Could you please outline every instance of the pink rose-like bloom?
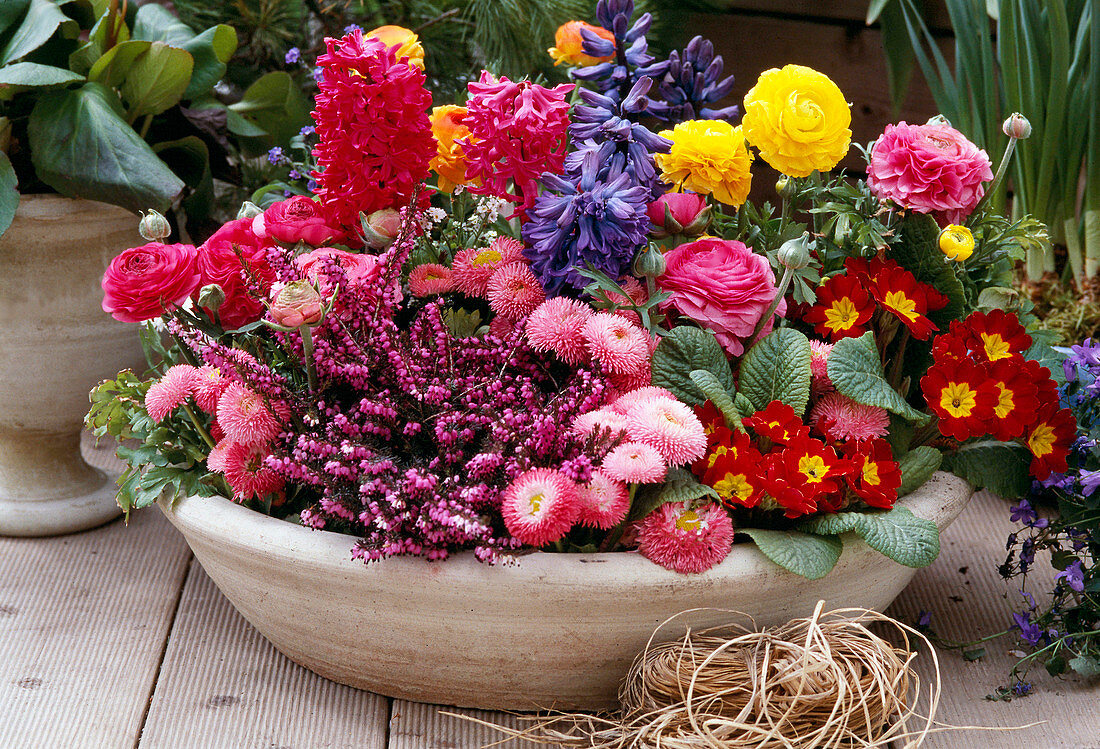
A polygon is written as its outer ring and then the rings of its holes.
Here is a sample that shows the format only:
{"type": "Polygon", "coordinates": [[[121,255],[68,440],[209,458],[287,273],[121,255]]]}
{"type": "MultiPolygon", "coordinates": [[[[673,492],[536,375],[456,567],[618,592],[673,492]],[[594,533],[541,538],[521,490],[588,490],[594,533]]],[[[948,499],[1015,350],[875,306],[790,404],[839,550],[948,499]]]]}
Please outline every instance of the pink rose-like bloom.
{"type": "Polygon", "coordinates": [[[941,213],[948,223],[962,223],[984,195],[983,183],[993,179],[992,164],[987,154],[955,129],[945,124],[909,125],[902,121],[896,125],[888,125],[871,150],[867,180],[869,188],[878,198],[892,200],[902,207],[922,213],[941,213]]]}
{"type": "Polygon", "coordinates": [[[223,326],[228,330],[235,329],[260,319],[264,311],[264,306],[260,299],[268,296],[276,276],[267,259],[267,244],[264,239],[256,236],[248,219],[238,219],[227,223],[199,247],[197,266],[201,276],[198,288],[211,284],[218,284],[225,294],[225,300],[217,311],[223,326]],[[258,282],[259,288],[253,288],[253,282],[258,282]]]}
{"type": "Polygon", "coordinates": [[[161,316],[166,308],[180,304],[200,287],[200,276],[196,265],[197,249],[191,245],[177,244],[168,245],[155,242],[126,250],[114,258],[105,272],[101,283],[104,293],[102,309],[121,322],[141,322],[161,316]]]}
{"type": "Polygon", "coordinates": [[[508,531],[522,543],[536,547],[540,547],[558,540],[574,525],[580,513],[580,503],[577,485],[561,472],[547,468],[535,468],[517,477],[501,496],[501,511],[508,531]]]}
{"type": "Polygon", "coordinates": [[[684,503],[665,503],[642,520],[637,535],[638,550],[643,556],[664,567],[680,573],[701,573],[722,561],[731,552],[734,535],[732,520],[725,510],[713,504],[689,510],[684,503]]]}
{"type": "Polygon", "coordinates": [[[295,196],[271,205],[263,214],[263,225],[267,234],[277,240],[292,245],[301,241],[314,247],[326,244],[337,238],[337,232],[330,227],[322,214],[320,204],[307,196],[295,196]]]}
{"type": "Polygon", "coordinates": [[[384,249],[390,246],[395,240],[401,229],[401,214],[398,210],[391,208],[386,208],[375,211],[367,216],[365,224],[362,228],[366,245],[377,250],[384,249]]]}
{"type": "Polygon", "coordinates": [[[269,315],[274,322],[285,327],[298,328],[304,325],[314,325],[321,320],[324,310],[324,301],[315,287],[307,281],[294,281],[284,286],[276,295],[269,309],[269,315]]]}
{"type": "Polygon", "coordinates": [[[689,234],[699,235],[707,223],[708,213],[704,213],[707,207],[706,198],[697,194],[686,192],[675,192],[662,195],[647,205],[647,214],[652,224],[665,234],[682,234],[690,227],[689,234]],[[666,226],[666,206],[675,224],[666,226]],[[695,224],[699,218],[699,225],[695,224]]]}
{"type": "Polygon", "coordinates": [[[353,253],[333,248],[320,248],[296,257],[296,263],[304,278],[319,286],[321,293],[327,296],[333,292],[332,284],[323,269],[333,264],[344,271],[346,283],[350,286],[357,287],[376,283],[380,273],[377,256],[359,253],[353,253]]]}
{"type": "MultiPolygon", "coordinates": [[[[679,246],[666,254],[667,270],[658,280],[659,288],[672,294],[665,307],[671,306],[690,319],[715,333],[718,341],[728,353],[734,356],[741,355],[758,322],[776,296],[775,276],[766,258],[755,253],[740,241],[706,238],[679,246]]],[[[762,330],[761,335],[771,332],[773,321],[769,320],[762,330]]],[[[777,310],[779,315],[785,314],[787,304],[783,300],[777,310]]]]}

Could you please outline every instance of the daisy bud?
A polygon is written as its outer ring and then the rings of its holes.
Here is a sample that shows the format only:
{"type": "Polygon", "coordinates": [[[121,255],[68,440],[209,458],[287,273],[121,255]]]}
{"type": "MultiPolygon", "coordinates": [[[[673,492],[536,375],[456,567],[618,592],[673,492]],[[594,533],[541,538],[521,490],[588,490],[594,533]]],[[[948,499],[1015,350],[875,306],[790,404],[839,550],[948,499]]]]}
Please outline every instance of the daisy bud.
{"type": "Polygon", "coordinates": [[[1031,135],[1032,127],[1028,119],[1019,113],[1014,113],[1004,121],[1002,128],[1003,131],[1008,137],[1019,140],[1026,139],[1031,135]]]}
{"type": "Polygon", "coordinates": [[[940,233],[938,243],[941,252],[950,260],[962,263],[972,255],[975,244],[973,234],[967,227],[951,224],[944,228],[940,233]]]}
{"type": "Polygon", "coordinates": [[[263,214],[264,210],[251,201],[245,201],[238,212],[237,219],[253,219],[257,216],[263,214]]]}
{"type": "Polygon", "coordinates": [[[143,214],[142,218],[139,224],[139,232],[143,238],[150,242],[158,242],[168,237],[171,233],[171,226],[165,217],[155,210],[151,210],[147,214],[143,214]]]}
{"type": "Polygon", "coordinates": [[[200,289],[199,293],[196,300],[199,306],[208,310],[212,313],[216,313],[223,303],[225,302],[226,296],[224,289],[218,284],[208,284],[200,289]]]}
{"type": "Polygon", "coordinates": [[[804,268],[809,264],[811,257],[810,250],[813,242],[809,240],[809,234],[805,233],[800,237],[787,241],[778,249],[778,260],[784,266],[792,270],[799,270],[804,268]]]}

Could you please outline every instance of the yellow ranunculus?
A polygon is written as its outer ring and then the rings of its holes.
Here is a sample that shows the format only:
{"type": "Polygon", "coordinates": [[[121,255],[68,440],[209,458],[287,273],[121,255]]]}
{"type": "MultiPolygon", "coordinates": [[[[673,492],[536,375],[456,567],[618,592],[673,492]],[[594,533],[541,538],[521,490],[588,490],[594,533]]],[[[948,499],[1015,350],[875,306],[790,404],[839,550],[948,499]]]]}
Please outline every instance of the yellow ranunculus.
{"type": "Polygon", "coordinates": [[[419,41],[418,35],[412,31],[403,27],[392,25],[383,25],[364,34],[365,37],[378,39],[388,46],[395,48],[396,56],[398,60],[406,57],[408,64],[424,71],[425,65],[424,59],[425,55],[423,47],[419,41]]]}
{"type": "Polygon", "coordinates": [[[805,66],[787,65],[782,68],[765,71],[744,98],[745,109],[741,125],[750,144],[759,150],[761,158],[783,174],[795,177],[806,177],[815,170],[828,171],[837,165],[848,152],[851,138],[851,116],[850,107],[839,88],[828,76],[805,66]]]}
{"type": "Polygon", "coordinates": [[[674,142],[669,154],[655,154],[656,163],[662,171],[662,178],[673,185],[675,190],[688,190],[701,194],[709,194],[722,203],[735,207],[745,202],[751,186],[751,165],[753,157],[747,146],[741,127],[734,127],[727,122],[719,120],[693,120],[677,124],[673,130],[662,131],[660,135],[674,142]]]}
{"type": "Polygon", "coordinates": [[[941,251],[948,259],[958,262],[963,262],[971,256],[975,247],[975,241],[971,230],[961,225],[950,224],[943,229],[939,235],[938,244],[941,251]]]}
{"type": "Polygon", "coordinates": [[[470,128],[464,124],[463,120],[467,113],[467,108],[455,105],[445,105],[433,108],[430,118],[432,133],[437,142],[437,155],[430,161],[430,166],[439,176],[439,189],[445,193],[451,193],[455,186],[466,183],[466,161],[461,142],[455,140],[470,138],[470,128]]]}

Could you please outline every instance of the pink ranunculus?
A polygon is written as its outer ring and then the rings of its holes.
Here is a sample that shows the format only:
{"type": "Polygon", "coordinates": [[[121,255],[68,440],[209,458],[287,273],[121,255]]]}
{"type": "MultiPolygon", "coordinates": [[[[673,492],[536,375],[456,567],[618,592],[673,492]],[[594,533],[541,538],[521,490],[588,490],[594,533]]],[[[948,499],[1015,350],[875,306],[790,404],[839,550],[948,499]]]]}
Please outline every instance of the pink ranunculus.
{"type": "Polygon", "coordinates": [[[200,275],[196,266],[197,249],[191,245],[152,243],[128,249],[114,258],[105,272],[101,283],[104,293],[102,309],[121,322],[141,322],[159,317],[169,307],[180,304],[200,287],[200,275]]]}
{"type": "Polygon", "coordinates": [[[269,310],[270,317],[276,323],[285,327],[296,328],[306,325],[314,325],[320,321],[324,312],[324,301],[315,287],[310,282],[298,280],[283,286],[275,295],[269,310]]]}
{"type": "Polygon", "coordinates": [[[988,155],[955,129],[945,124],[911,125],[901,122],[896,125],[888,125],[871,150],[867,182],[872,192],[880,198],[892,200],[902,207],[922,213],[935,213],[947,223],[961,223],[984,196],[983,183],[994,178],[988,155]]]}
{"type": "Polygon", "coordinates": [[[710,220],[710,212],[704,197],[693,193],[680,192],[663,194],[647,206],[647,214],[659,235],[685,234],[689,236],[699,236],[704,232],[710,220]],[[671,221],[666,220],[671,216],[671,221]]]}
{"type": "MultiPolygon", "coordinates": [[[[740,241],[705,238],[677,247],[666,254],[667,268],[665,273],[657,279],[658,286],[672,295],[663,306],[673,308],[700,325],[714,332],[720,344],[733,356],[740,355],[761,317],[773,301],[777,292],[774,275],[766,257],[754,253],[740,241]]],[[[771,331],[773,321],[768,321],[761,334],[771,331]]],[[[785,312],[785,302],[781,302],[777,311],[782,316],[785,312]]]]}
{"type": "Polygon", "coordinates": [[[367,216],[363,228],[365,243],[371,248],[379,250],[389,247],[395,240],[400,232],[402,221],[400,212],[392,207],[373,212],[367,216]]]}
{"type": "Polygon", "coordinates": [[[307,196],[296,196],[276,203],[266,209],[263,215],[263,224],[265,232],[278,241],[293,245],[301,241],[315,247],[326,244],[337,238],[338,232],[330,227],[322,213],[320,204],[307,196]]]}
{"type": "Polygon", "coordinates": [[[219,284],[225,295],[225,300],[217,311],[223,327],[229,331],[258,320],[263,314],[265,305],[259,300],[267,298],[276,275],[268,262],[266,242],[254,234],[249,219],[237,219],[227,223],[199,248],[197,265],[202,279],[198,288],[211,284],[219,284]]]}
{"type": "Polygon", "coordinates": [[[303,277],[317,285],[323,295],[329,296],[332,292],[332,283],[325,272],[325,268],[331,263],[343,269],[347,285],[354,287],[372,284],[378,281],[380,270],[377,256],[363,253],[354,253],[332,248],[322,247],[297,257],[296,262],[303,277]]]}

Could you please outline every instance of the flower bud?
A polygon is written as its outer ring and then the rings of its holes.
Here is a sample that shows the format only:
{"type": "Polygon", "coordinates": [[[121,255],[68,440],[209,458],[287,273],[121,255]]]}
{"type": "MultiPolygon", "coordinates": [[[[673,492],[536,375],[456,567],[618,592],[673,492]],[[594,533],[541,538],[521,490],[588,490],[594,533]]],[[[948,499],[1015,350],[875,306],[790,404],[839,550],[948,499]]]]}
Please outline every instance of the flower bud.
{"type": "Polygon", "coordinates": [[[944,228],[940,233],[938,243],[941,252],[949,259],[958,262],[963,262],[971,256],[974,250],[975,242],[971,231],[963,226],[952,224],[944,228]]]}
{"type": "Polygon", "coordinates": [[[782,175],[776,182],[775,189],[780,198],[787,200],[793,197],[795,190],[795,186],[792,179],[786,175],[782,175]]]}
{"type": "Polygon", "coordinates": [[[784,266],[792,270],[799,270],[804,268],[810,263],[811,257],[810,251],[813,245],[808,232],[804,232],[802,236],[787,241],[781,245],[778,251],[778,260],[784,266]]]}
{"type": "Polygon", "coordinates": [[[317,324],[322,319],[324,312],[324,301],[316,288],[307,281],[297,280],[287,284],[278,291],[269,309],[270,318],[276,323],[285,327],[294,328],[317,324]]]}
{"type": "Polygon", "coordinates": [[[1006,136],[1019,140],[1026,139],[1031,135],[1032,127],[1028,119],[1019,113],[1014,113],[1004,121],[1002,129],[1006,136]]]}
{"type": "Polygon", "coordinates": [[[663,274],[667,267],[667,262],[663,254],[655,244],[651,243],[641,251],[634,260],[633,271],[635,275],[650,278],[656,278],[663,274]]]}
{"type": "Polygon", "coordinates": [[[148,241],[153,242],[160,241],[168,237],[171,233],[171,226],[165,217],[155,210],[151,210],[147,214],[143,214],[142,218],[139,224],[139,234],[148,241]]]}
{"type": "Polygon", "coordinates": [[[691,193],[669,193],[661,196],[647,206],[647,213],[654,228],[651,233],[659,239],[672,235],[680,235],[695,237],[703,235],[711,220],[711,210],[703,196],[691,193]]]}
{"type": "Polygon", "coordinates": [[[198,305],[203,308],[208,310],[212,313],[216,313],[225,301],[226,297],[224,289],[219,284],[208,284],[200,289],[196,299],[198,305]]]}
{"type": "Polygon", "coordinates": [[[401,228],[401,217],[399,211],[391,208],[376,211],[366,216],[361,216],[361,222],[365,243],[373,249],[380,250],[389,247],[395,240],[401,228]]]}
{"type": "Polygon", "coordinates": [[[264,213],[264,210],[252,202],[250,201],[245,201],[238,212],[236,219],[253,218],[264,213]]]}

